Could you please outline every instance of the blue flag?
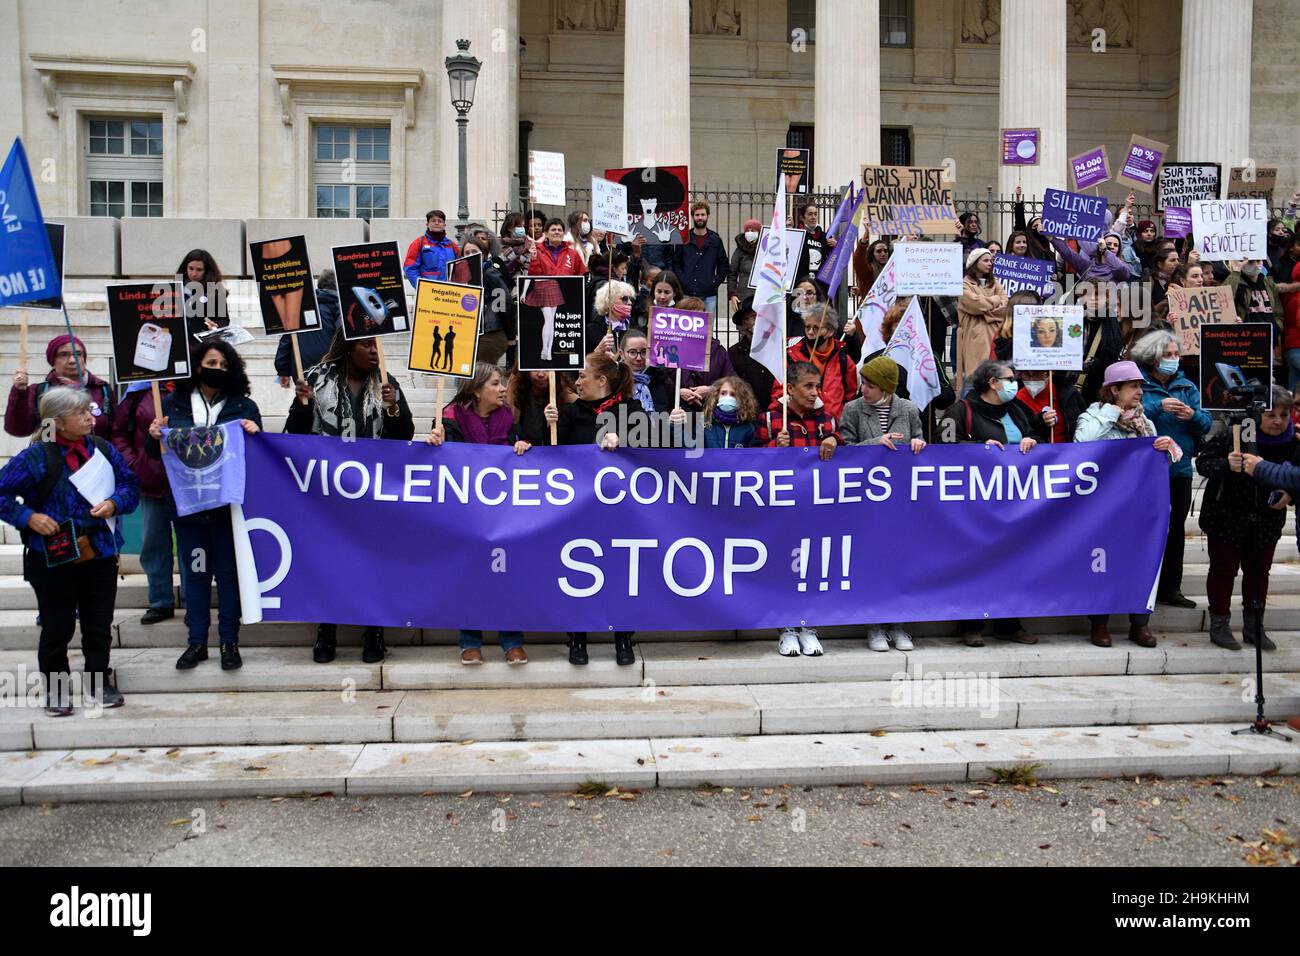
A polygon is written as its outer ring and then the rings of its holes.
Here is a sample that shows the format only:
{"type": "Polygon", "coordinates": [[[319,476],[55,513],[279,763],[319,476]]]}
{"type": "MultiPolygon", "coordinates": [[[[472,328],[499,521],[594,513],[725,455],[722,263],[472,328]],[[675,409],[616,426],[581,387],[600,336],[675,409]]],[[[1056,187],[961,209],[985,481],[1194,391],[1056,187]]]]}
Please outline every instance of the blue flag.
{"type": "Polygon", "coordinates": [[[179,516],[184,516],[231,504],[243,504],[245,488],[245,436],[239,421],[221,425],[163,429],[163,461],[179,516]]]}
{"type": "Polygon", "coordinates": [[[61,278],[55,262],[26,155],[20,139],[16,139],[0,173],[0,307],[17,305],[30,300],[54,299],[61,295],[61,278]]]}

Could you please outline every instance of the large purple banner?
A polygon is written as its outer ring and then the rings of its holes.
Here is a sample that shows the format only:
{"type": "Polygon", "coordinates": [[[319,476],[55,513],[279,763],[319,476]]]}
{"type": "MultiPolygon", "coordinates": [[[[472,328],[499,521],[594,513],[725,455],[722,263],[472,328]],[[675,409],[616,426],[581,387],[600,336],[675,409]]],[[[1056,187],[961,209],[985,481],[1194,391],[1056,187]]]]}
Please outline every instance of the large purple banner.
{"type": "Polygon", "coordinates": [[[599,451],[596,447],[534,448],[521,457],[505,448],[262,434],[246,441],[247,477],[241,529],[248,528],[241,573],[245,621],[263,620],[536,631],[628,629],[703,630],[1023,616],[1146,611],[1153,596],[1169,515],[1167,458],[1144,439],[1038,446],[1028,454],[977,445],[930,445],[919,455],[872,446],[843,447],[826,463],[811,449],[599,451]]]}

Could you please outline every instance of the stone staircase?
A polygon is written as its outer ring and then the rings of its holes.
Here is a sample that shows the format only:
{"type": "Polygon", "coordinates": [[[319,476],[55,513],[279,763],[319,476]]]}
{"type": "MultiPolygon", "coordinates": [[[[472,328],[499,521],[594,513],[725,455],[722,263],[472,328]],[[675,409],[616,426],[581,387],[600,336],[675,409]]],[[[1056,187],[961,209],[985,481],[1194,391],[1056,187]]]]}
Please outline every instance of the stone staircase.
{"type": "MultiPolygon", "coordinates": [[[[1189,519],[1185,589],[1197,599],[1198,610],[1159,608],[1151,624],[1160,646],[1144,650],[1122,639],[1124,624],[1114,618],[1115,647],[1093,648],[1083,617],[1030,620],[1041,643],[1028,647],[991,640],[982,650],[963,647],[943,621],[915,624],[915,651],[871,652],[858,628],[824,628],[825,657],[781,659],[769,631],[641,633],[634,666],[616,667],[611,645],[594,636],[588,668],[569,666],[560,634],[528,634],[529,665],[509,668],[491,643],[479,668],[460,666],[453,632],[428,629],[389,630],[389,658],[380,665],[360,662],[358,628],[341,628],[339,658],[327,666],[311,662],[312,624],[259,624],[242,629],[243,670],[224,673],[215,658],[188,673],[174,670],[185,636],[180,619],[142,627],[147,588],[136,557],[123,559],[112,658],[127,705],[117,710],[48,719],[38,707],[0,706],[0,803],[218,797],[332,792],[354,794],[573,789],[589,780],[626,788],[982,780],[998,768],[1035,764],[1038,777],[1300,773],[1300,744],[1228,733],[1254,716],[1253,651],[1228,652],[1209,644],[1203,594],[1207,558],[1194,516],[1189,519]]],[[[1290,520],[1275,565],[1267,624],[1280,649],[1265,656],[1268,714],[1276,720],[1300,713],[1300,565],[1290,520]]],[[[17,535],[7,528],[0,550],[0,687],[23,688],[35,668],[35,599],[23,581],[17,535]]],[[[260,338],[243,347],[268,428],[276,429],[291,396],[277,385],[270,361],[275,343],[260,338]]],[[[106,374],[107,326],[90,283],[69,289],[77,331],[90,345],[92,369],[106,374]]],[[[387,361],[415,404],[418,431],[429,425],[434,391],[405,371],[404,339],[387,342],[387,361]]],[[[63,323],[57,313],[32,313],[33,372],[43,343],[63,323]]],[[[15,367],[17,330],[11,322],[0,331],[0,375],[15,367]]],[[[236,320],[253,326],[252,303],[235,300],[236,320]]],[[[22,444],[8,439],[6,456],[22,444]]]]}

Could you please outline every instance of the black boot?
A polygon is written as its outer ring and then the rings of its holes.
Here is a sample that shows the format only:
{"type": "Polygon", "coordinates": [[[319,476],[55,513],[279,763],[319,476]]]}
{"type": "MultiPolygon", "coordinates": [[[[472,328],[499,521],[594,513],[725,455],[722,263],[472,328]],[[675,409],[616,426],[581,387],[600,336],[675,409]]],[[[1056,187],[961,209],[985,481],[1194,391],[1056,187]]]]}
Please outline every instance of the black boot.
{"type": "Polygon", "coordinates": [[[335,660],[337,636],[337,626],[332,624],[319,624],[313,651],[313,660],[318,663],[327,663],[335,660]]]}
{"type": "Polygon", "coordinates": [[[199,662],[208,660],[208,651],[206,645],[199,645],[189,644],[176,663],[176,669],[193,669],[199,662]]]}
{"type": "Polygon", "coordinates": [[[363,646],[362,661],[366,663],[375,663],[383,661],[386,655],[383,629],[379,627],[366,627],[363,632],[363,646]]]}
{"type": "Polygon", "coordinates": [[[234,670],[242,667],[242,659],[236,643],[221,643],[220,650],[221,668],[224,670],[234,670]]]}
{"type": "Polygon", "coordinates": [[[1243,643],[1254,646],[1258,640],[1263,651],[1276,651],[1276,645],[1265,633],[1263,627],[1263,611],[1254,609],[1243,609],[1243,643]]]}
{"type": "Polygon", "coordinates": [[[633,651],[633,632],[615,632],[615,657],[617,665],[626,666],[635,663],[635,655],[633,651]]]}
{"type": "Polygon", "coordinates": [[[124,697],[116,686],[113,671],[110,669],[102,673],[87,674],[88,679],[92,680],[92,695],[98,700],[104,709],[113,709],[124,705],[124,697]]]}
{"type": "Polygon", "coordinates": [[[568,647],[569,651],[568,658],[571,665],[588,665],[588,656],[586,644],[586,633],[569,632],[568,637],[568,647]]]}

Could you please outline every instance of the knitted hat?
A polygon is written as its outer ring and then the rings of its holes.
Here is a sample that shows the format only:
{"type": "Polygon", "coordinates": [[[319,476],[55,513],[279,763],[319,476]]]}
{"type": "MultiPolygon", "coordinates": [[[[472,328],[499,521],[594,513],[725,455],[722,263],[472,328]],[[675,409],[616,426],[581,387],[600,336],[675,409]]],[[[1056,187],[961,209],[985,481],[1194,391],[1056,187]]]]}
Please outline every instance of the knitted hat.
{"type": "Polygon", "coordinates": [[[761,224],[759,220],[752,218],[746,220],[741,231],[747,231],[751,230],[758,231],[761,229],[761,224]]]}
{"type": "Polygon", "coordinates": [[[1102,386],[1116,385],[1134,381],[1144,381],[1143,376],[1136,363],[1132,361],[1122,361],[1111,364],[1106,370],[1102,386]]]}
{"type": "Polygon", "coordinates": [[[897,363],[892,359],[884,355],[880,355],[863,364],[861,371],[861,377],[870,382],[889,394],[893,394],[896,390],[898,385],[899,371],[897,363]]]}
{"type": "Polygon", "coordinates": [[[1144,219],[1138,222],[1137,227],[1137,231],[1139,235],[1146,229],[1149,228],[1155,229],[1155,223],[1151,220],[1144,219]]]}
{"type": "Polygon", "coordinates": [[[968,255],[966,262],[965,268],[968,273],[979,259],[986,255],[994,255],[987,248],[974,248],[968,255]]]}
{"type": "Polygon", "coordinates": [[[45,354],[48,364],[53,367],[58,350],[64,345],[70,342],[74,343],[74,347],[80,351],[83,355],[87,353],[84,343],[79,339],[65,333],[54,337],[49,342],[46,347],[45,354]]]}

